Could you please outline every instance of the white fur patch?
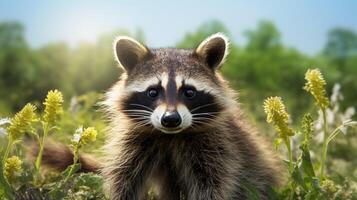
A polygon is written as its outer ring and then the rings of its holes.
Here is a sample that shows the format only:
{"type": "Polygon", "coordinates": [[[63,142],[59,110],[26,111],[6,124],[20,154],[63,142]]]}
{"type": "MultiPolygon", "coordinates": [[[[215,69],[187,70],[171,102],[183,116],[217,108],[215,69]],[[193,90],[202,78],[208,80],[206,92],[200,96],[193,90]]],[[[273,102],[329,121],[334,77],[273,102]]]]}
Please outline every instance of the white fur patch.
{"type": "Polygon", "coordinates": [[[191,126],[192,122],[192,115],[189,111],[185,105],[179,104],[177,107],[177,111],[179,114],[182,120],[181,124],[176,128],[172,129],[164,128],[166,127],[162,126],[161,121],[162,116],[165,114],[166,110],[166,105],[162,104],[163,105],[159,105],[154,111],[151,116],[151,122],[154,127],[159,130],[167,134],[174,134],[178,133],[191,126]]]}
{"type": "Polygon", "coordinates": [[[182,85],[183,77],[179,75],[178,74],[175,78],[175,79],[177,90],[179,90],[182,85]]]}
{"type": "Polygon", "coordinates": [[[206,85],[204,82],[195,80],[196,79],[189,78],[187,79],[185,79],[185,84],[194,86],[197,89],[195,90],[201,91],[205,91],[203,92],[209,93],[216,94],[216,90],[213,88],[208,86],[206,82],[206,85]]]}
{"type": "Polygon", "coordinates": [[[166,90],[168,84],[169,78],[167,73],[163,73],[160,78],[161,78],[161,86],[166,90]]]}
{"type": "Polygon", "coordinates": [[[132,42],[139,51],[143,53],[140,53],[143,55],[147,53],[147,48],[139,42],[136,40],[130,37],[126,36],[120,36],[116,37],[113,43],[113,49],[115,60],[119,63],[120,67],[124,69],[125,70],[124,66],[122,64],[117,55],[117,43],[121,40],[126,40],[132,42]]]}
{"type": "Polygon", "coordinates": [[[180,126],[178,127],[182,129],[182,130],[188,128],[190,125],[191,127],[192,121],[192,115],[186,106],[182,104],[180,104],[177,106],[177,110],[180,116],[181,116],[182,122],[180,126]]]}
{"type": "Polygon", "coordinates": [[[212,35],[208,37],[203,41],[200,44],[196,49],[196,53],[201,54],[200,52],[205,52],[205,49],[208,45],[211,40],[215,38],[220,38],[224,40],[225,44],[225,50],[224,55],[222,59],[218,65],[218,66],[222,65],[225,61],[226,58],[229,53],[229,40],[227,36],[226,36],[222,33],[218,32],[218,33],[212,35]]]}
{"type": "Polygon", "coordinates": [[[166,105],[162,104],[163,105],[160,105],[152,112],[151,117],[151,122],[154,127],[160,130],[164,128],[161,124],[161,119],[164,114],[166,110],[166,105]]]}
{"type": "Polygon", "coordinates": [[[145,91],[151,86],[159,84],[160,80],[156,77],[153,77],[144,81],[136,81],[135,83],[128,85],[127,89],[130,91],[135,92],[141,92],[145,91]]]}

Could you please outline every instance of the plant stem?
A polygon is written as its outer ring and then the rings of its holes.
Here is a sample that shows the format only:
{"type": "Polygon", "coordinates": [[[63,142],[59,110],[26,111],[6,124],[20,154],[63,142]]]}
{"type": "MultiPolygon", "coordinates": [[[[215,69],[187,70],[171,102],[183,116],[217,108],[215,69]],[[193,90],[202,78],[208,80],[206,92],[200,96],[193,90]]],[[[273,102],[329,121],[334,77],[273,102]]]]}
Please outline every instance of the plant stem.
{"type": "Polygon", "coordinates": [[[322,153],[321,167],[320,172],[320,181],[322,181],[324,177],[324,171],[326,159],[327,154],[328,140],[328,129],[327,125],[326,111],[325,109],[321,109],[323,114],[324,132],[323,130],[324,134],[323,142],[322,153]]]}
{"type": "Polygon", "coordinates": [[[3,172],[4,166],[2,162],[0,162],[0,168],[2,171],[0,174],[0,186],[3,187],[4,190],[3,191],[5,196],[9,199],[13,199],[14,197],[13,198],[14,192],[12,186],[9,184],[4,175],[4,170],[3,172]]]}
{"type": "Polygon", "coordinates": [[[289,158],[289,169],[291,175],[293,172],[293,157],[291,147],[290,139],[286,138],[285,139],[284,138],[287,149],[289,158]]]}
{"type": "Polygon", "coordinates": [[[37,176],[36,183],[38,180],[38,178],[40,174],[40,168],[42,160],[42,156],[44,147],[44,144],[48,134],[48,123],[44,123],[43,128],[43,134],[42,138],[39,138],[39,146],[40,148],[36,159],[35,166],[37,176]]]}
{"type": "Polygon", "coordinates": [[[67,175],[64,181],[65,184],[69,178],[72,174],[75,166],[78,161],[78,156],[79,146],[78,148],[79,143],[78,143],[74,146],[73,153],[73,163],[70,169],[70,170],[67,175]]]}
{"type": "Polygon", "coordinates": [[[327,141],[328,139],[327,144],[333,140],[331,139],[335,139],[333,138],[338,135],[341,131],[341,129],[345,127],[357,125],[357,121],[349,121],[345,122],[339,126],[328,136],[327,141]]]}
{"type": "Polygon", "coordinates": [[[5,163],[8,157],[12,147],[14,143],[13,142],[10,136],[8,136],[8,141],[7,146],[4,153],[3,158],[0,169],[2,169],[0,177],[0,184],[1,182],[4,184],[1,184],[4,188],[5,195],[11,199],[12,197],[13,199],[13,189],[6,179],[5,177],[4,170],[5,163]]]}
{"type": "MultiPolygon", "coordinates": [[[[13,142],[10,136],[9,137],[9,138],[7,146],[4,153],[2,163],[2,167],[6,166],[5,165],[5,163],[8,157],[10,152],[13,145],[13,142]]],[[[6,183],[8,183],[9,184],[6,179],[5,177],[4,170],[1,171],[2,175],[6,181],[6,183]]]]}
{"type": "MultiPolygon", "coordinates": [[[[289,159],[289,171],[291,178],[293,175],[293,169],[294,171],[293,162],[293,156],[291,148],[291,144],[290,139],[286,137],[287,138],[284,138],[285,143],[287,148],[289,159]]],[[[291,182],[291,190],[289,199],[292,200],[294,195],[295,186],[293,182],[291,182]]]]}
{"type": "Polygon", "coordinates": [[[11,138],[9,136],[9,138],[6,149],[5,148],[5,152],[3,156],[2,164],[4,165],[6,160],[7,159],[13,144],[13,142],[11,138]]]}

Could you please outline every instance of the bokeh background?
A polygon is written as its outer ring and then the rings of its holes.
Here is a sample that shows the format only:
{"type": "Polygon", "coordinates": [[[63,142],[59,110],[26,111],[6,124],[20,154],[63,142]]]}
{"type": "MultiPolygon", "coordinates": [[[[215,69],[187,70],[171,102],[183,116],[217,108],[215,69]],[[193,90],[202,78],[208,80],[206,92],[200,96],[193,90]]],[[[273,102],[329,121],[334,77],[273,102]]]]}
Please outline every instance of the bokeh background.
{"type": "MultiPolygon", "coordinates": [[[[145,43],[150,47],[168,47],[195,48],[206,36],[221,31],[231,38],[230,56],[221,71],[233,88],[239,92],[239,100],[253,124],[269,136],[274,134],[271,128],[266,125],[262,102],[268,96],[282,96],[291,116],[292,125],[297,126],[304,112],[310,112],[317,117],[317,112],[313,107],[313,100],[302,88],[304,84],[304,74],[308,68],[320,68],[326,79],[328,95],[332,95],[332,89],[336,83],[341,87],[338,97],[338,112],[344,114],[346,110],[351,114],[357,105],[357,1],[351,1],[308,0],[300,1],[194,1],[183,0],[178,2],[170,1],[89,1],[81,0],[45,1],[0,0],[0,117],[10,116],[28,102],[33,102],[41,108],[41,104],[48,90],[55,89],[62,91],[66,100],[66,107],[72,111],[73,116],[66,114],[64,124],[72,124],[74,130],[77,122],[84,124],[101,124],[96,104],[104,92],[117,81],[121,72],[114,61],[112,53],[112,41],[116,35],[129,35],[145,43]]],[[[357,176],[357,146],[356,130],[348,134],[340,135],[329,153],[331,157],[330,169],[356,180],[357,176]]]]}

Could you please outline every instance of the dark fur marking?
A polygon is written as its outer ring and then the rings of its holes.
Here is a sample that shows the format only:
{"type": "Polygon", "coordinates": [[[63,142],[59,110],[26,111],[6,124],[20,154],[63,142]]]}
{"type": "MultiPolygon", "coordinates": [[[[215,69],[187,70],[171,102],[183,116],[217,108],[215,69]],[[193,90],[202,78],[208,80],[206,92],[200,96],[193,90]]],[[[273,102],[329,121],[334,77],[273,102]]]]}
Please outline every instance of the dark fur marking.
{"type": "Polygon", "coordinates": [[[130,116],[133,112],[126,110],[139,110],[150,111],[151,113],[151,110],[138,105],[142,105],[148,107],[153,110],[154,110],[159,103],[165,100],[164,89],[159,85],[153,85],[155,86],[151,86],[147,89],[153,88],[157,89],[159,93],[158,97],[154,99],[153,99],[149,97],[148,98],[147,91],[139,92],[135,92],[129,96],[129,97],[122,101],[121,105],[124,111],[123,111],[128,117],[134,119],[135,121],[137,117],[138,119],[138,116],[130,116]]]}
{"type": "Polygon", "coordinates": [[[214,96],[210,94],[203,91],[196,91],[196,95],[194,98],[190,99],[186,98],[183,93],[186,88],[195,88],[192,86],[188,85],[184,85],[180,88],[179,92],[180,96],[180,100],[185,104],[190,111],[193,110],[195,111],[191,114],[194,114],[199,117],[200,115],[199,116],[200,112],[202,115],[201,116],[203,117],[212,118],[218,114],[222,109],[222,108],[217,102],[217,101],[214,96]],[[202,106],[201,109],[197,107],[202,106]],[[205,114],[203,113],[209,113],[209,115],[205,114]]]}
{"type": "Polygon", "coordinates": [[[166,88],[166,96],[168,108],[172,111],[176,106],[177,92],[177,88],[175,78],[175,73],[174,69],[169,69],[168,80],[168,82],[166,88]]]}

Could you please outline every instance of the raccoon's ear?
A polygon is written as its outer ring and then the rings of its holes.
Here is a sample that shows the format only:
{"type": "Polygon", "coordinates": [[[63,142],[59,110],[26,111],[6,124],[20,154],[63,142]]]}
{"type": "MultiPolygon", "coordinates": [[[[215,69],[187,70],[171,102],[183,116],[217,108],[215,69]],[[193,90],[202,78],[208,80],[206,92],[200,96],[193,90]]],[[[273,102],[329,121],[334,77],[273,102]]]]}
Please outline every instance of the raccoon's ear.
{"type": "Polygon", "coordinates": [[[229,41],[227,37],[223,34],[221,33],[217,33],[210,36],[203,41],[195,50],[195,54],[199,56],[204,59],[204,60],[209,67],[214,70],[218,68],[224,63],[225,59],[228,54],[229,45],[229,41]]]}
{"type": "Polygon", "coordinates": [[[144,45],[132,38],[125,36],[120,36],[115,39],[113,46],[114,53],[115,57],[116,60],[119,64],[125,71],[130,72],[137,64],[145,59],[147,59],[151,54],[150,50],[144,45]]]}

